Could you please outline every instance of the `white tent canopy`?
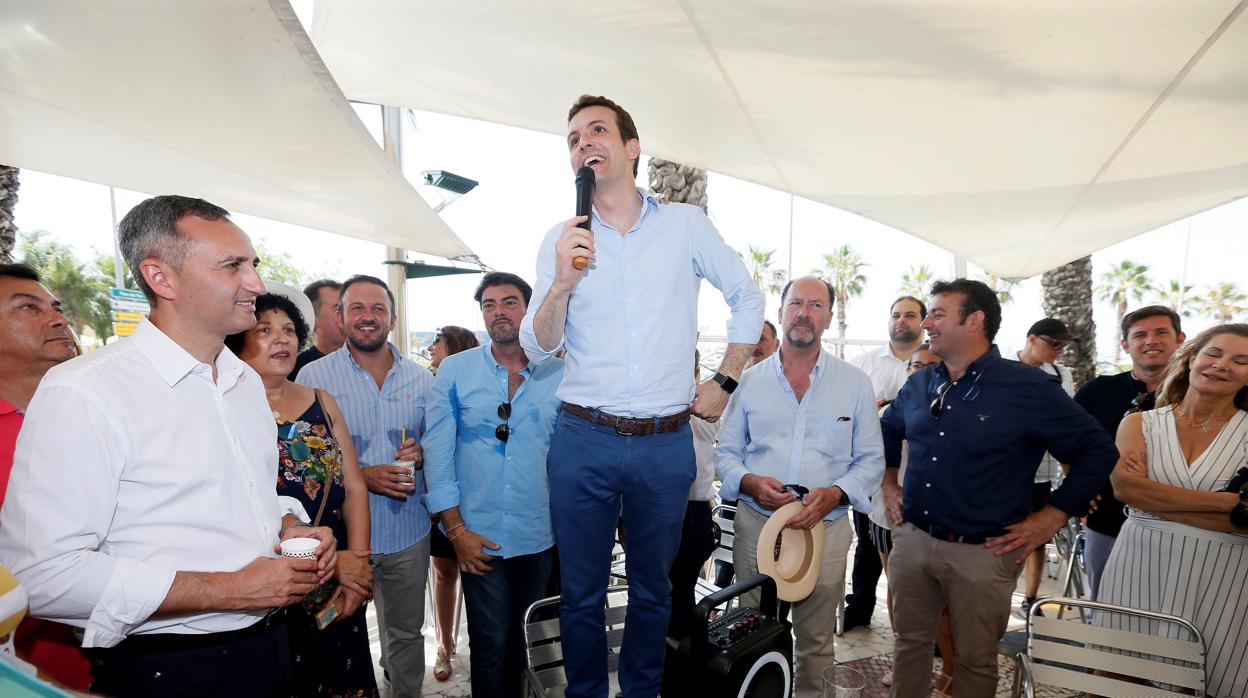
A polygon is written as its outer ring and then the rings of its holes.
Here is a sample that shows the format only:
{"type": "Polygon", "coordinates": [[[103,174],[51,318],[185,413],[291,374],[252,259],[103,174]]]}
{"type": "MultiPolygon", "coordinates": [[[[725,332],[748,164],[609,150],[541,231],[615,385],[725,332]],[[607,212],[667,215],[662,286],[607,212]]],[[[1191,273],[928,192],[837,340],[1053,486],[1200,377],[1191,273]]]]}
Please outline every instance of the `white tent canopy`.
{"type": "Polygon", "coordinates": [[[97,2],[89,0],[6,0],[0,4],[0,162],[145,192],[187,194],[201,197],[233,210],[451,258],[472,254],[401,175],[370,136],[320,60],[285,0],[212,2],[97,2]]]}
{"type": "Polygon", "coordinates": [[[1002,277],[1027,277],[1143,232],[1246,195],[1248,183],[1248,0],[1118,0],[1024,3],[981,0],[918,0],[860,3],[815,0],[653,0],[421,3],[394,0],[316,0],[312,38],[334,77],[352,99],[440,112],[563,134],[567,107],[579,93],[607,94],[633,112],[646,152],[795,193],[899,228],[959,253],[1002,277]]]}

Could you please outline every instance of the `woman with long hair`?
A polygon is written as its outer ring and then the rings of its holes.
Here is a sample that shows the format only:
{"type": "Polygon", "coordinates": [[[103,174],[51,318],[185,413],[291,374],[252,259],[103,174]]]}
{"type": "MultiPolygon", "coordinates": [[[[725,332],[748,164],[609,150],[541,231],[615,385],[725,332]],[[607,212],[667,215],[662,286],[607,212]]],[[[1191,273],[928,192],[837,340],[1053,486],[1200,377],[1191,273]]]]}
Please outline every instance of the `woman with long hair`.
{"type": "MultiPolygon", "coordinates": [[[[431,558],[434,575],[434,602],[436,637],[438,644],[438,652],[434,667],[434,677],[439,681],[448,681],[452,674],[452,660],[455,654],[454,627],[455,608],[458,595],[459,573],[458,563],[454,547],[436,524],[431,530],[431,558]]],[[[428,350],[431,360],[431,369],[436,373],[437,368],[446,357],[480,345],[475,334],[466,328],[455,326],[445,326],[439,330],[428,350]]]]}
{"type": "MultiPolygon", "coordinates": [[[[1222,324],[1206,330],[1176,352],[1158,395],[1157,409],[1125,416],[1118,430],[1117,443],[1121,457],[1111,477],[1116,497],[1129,506],[1129,515],[1106,566],[1100,588],[1100,601],[1184,617],[1200,629],[1208,651],[1207,689],[1210,696],[1248,696],[1248,643],[1243,642],[1242,629],[1248,622],[1248,587],[1242,577],[1248,566],[1248,474],[1248,324],[1222,324]]],[[[1098,624],[1179,637],[1179,628],[1159,628],[1155,622],[1111,614],[1097,614],[1098,624]]]]}
{"type": "Polygon", "coordinates": [[[226,338],[225,345],[259,374],[276,424],[279,467],[275,474],[278,493],[299,499],[309,516],[332,529],[338,544],[335,586],[327,585],[291,608],[287,616],[292,660],[293,693],[297,696],[377,696],[377,688],[372,666],[364,602],[371,597],[372,569],[369,563],[370,514],[365,483],[359,469],[350,433],[337,405],[329,394],[287,380],[300,349],[306,343],[309,331],[297,306],[286,296],[268,293],[255,299],[256,326],[226,338]]]}

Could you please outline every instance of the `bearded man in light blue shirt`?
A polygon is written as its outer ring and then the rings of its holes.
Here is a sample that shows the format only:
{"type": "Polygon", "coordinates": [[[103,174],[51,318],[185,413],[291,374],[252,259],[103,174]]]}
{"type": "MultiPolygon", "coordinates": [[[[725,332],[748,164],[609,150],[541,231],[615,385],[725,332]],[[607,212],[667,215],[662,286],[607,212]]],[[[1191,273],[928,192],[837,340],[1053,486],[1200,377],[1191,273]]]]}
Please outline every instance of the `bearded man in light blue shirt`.
{"type": "Polygon", "coordinates": [[[522,325],[521,342],[530,359],[539,362],[566,348],[564,379],[556,394],[563,402],[548,457],[552,520],[559,549],[562,596],[560,616],[568,698],[605,698],[608,691],[604,602],[617,519],[622,516],[628,531],[627,566],[629,602],[619,668],[619,683],[626,698],[657,696],[661,686],[670,601],[668,573],[676,552],[695,466],[689,414],[718,420],[761,331],[764,299],[736,252],[724,242],[700,208],[683,204],[664,204],[634,186],[641,143],[629,113],[607,98],[583,96],[570,109],[567,142],[573,172],[587,165],[597,176],[589,231],[575,226],[588,220],[578,216],[552,229],[541,243],[533,301],[522,325]],[[731,308],[727,352],[713,380],[696,386],[688,364],[696,345],[698,292],[703,278],[718,288],[731,308]],[[588,267],[576,268],[576,257],[589,259],[588,267]]]}
{"type": "MultiPolygon", "coordinates": [[[[879,489],[884,469],[883,444],[872,382],[863,371],[826,353],[819,344],[832,319],[833,288],[824,280],[807,277],[790,282],[782,292],[780,318],[784,337],[779,351],[747,371],[720,428],[715,456],[716,470],[722,481],[721,497],[741,499],[735,521],[734,565],[741,579],[758,573],[757,543],[762,527],[773,512],[796,498],[784,485],[797,483],[810,491],[802,500],[803,510],[788,525],[801,528],[824,527],[822,562],[814,592],[793,606],[795,641],[795,695],[799,698],[818,698],[822,691],[820,671],[835,663],[834,648],[835,615],[842,596],[852,528],[847,512],[850,504],[858,511],[871,512],[870,496],[879,489]]],[[[758,590],[744,596],[741,605],[758,607],[758,590]]]]}

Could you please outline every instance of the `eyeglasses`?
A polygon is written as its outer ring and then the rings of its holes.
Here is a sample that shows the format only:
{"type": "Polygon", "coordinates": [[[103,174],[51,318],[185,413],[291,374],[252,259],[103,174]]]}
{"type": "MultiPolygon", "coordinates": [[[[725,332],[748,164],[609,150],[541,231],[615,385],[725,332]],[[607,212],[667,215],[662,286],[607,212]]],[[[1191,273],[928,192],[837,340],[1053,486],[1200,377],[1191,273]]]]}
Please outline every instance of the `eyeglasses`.
{"type": "Polygon", "coordinates": [[[934,366],[938,364],[938,362],[909,361],[907,365],[910,373],[916,373],[928,367],[934,366]]]}
{"type": "Polygon", "coordinates": [[[930,402],[929,410],[931,417],[938,420],[943,412],[945,396],[952,385],[952,381],[946,381],[936,390],[936,397],[930,402]]]}
{"type": "Polygon", "coordinates": [[[1132,400],[1129,408],[1125,411],[1123,416],[1154,409],[1156,400],[1156,396],[1154,392],[1144,392],[1135,396],[1132,400]]]}
{"type": "Polygon", "coordinates": [[[1037,335],[1039,339],[1043,340],[1047,343],[1056,351],[1060,352],[1067,348],[1072,342],[1071,340],[1059,340],[1043,335],[1037,335]]]}
{"type": "MultiPolygon", "coordinates": [[[[944,410],[945,397],[954,382],[946,381],[942,385],[937,388],[936,396],[931,402],[929,408],[929,413],[933,419],[939,420],[944,410]]],[[[977,384],[982,376],[984,372],[980,370],[971,385],[963,396],[961,400],[968,402],[974,401],[978,396],[979,392],[977,384]]]]}
{"type": "Polygon", "coordinates": [[[499,405],[497,409],[498,417],[503,420],[503,423],[497,426],[495,432],[495,437],[503,443],[507,443],[510,435],[510,430],[508,422],[511,415],[511,409],[512,407],[510,402],[504,402],[499,405]]]}

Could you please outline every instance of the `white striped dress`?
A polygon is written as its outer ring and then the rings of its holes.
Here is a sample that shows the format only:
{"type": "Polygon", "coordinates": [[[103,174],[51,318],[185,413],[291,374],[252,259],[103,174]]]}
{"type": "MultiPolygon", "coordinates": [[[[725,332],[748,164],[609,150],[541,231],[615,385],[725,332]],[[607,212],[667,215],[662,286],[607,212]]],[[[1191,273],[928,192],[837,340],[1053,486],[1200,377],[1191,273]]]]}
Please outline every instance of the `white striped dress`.
{"type": "MultiPolygon", "coordinates": [[[[1133,508],[1115,544],[1102,578],[1100,600],[1107,603],[1182,616],[1201,630],[1207,650],[1207,689],[1210,696],[1248,696],[1248,535],[1212,531],[1161,519],[1133,508]]],[[[1149,475],[1151,480],[1172,486],[1205,491],[1219,491],[1239,469],[1248,465],[1248,413],[1238,411],[1204,452],[1188,467],[1178,441],[1173,405],[1141,413],[1149,475]]],[[[1097,623],[1136,631],[1157,633],[1160,629],[1140,619],[1098,613],[1097,623]]],[[[1181,630],[1168,624],[1167,635],[1181,637],[1181,630]]]]}

